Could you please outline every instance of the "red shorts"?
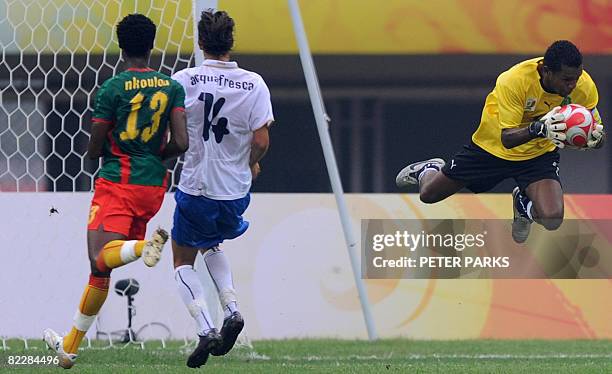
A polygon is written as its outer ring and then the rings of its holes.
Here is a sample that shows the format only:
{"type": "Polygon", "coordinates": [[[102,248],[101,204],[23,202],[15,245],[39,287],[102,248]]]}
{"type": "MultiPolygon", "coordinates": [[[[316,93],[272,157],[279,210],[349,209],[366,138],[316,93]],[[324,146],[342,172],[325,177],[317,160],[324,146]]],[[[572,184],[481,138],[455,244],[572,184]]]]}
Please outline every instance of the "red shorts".
{"type": "Polygon", "coordinates": [[[147,223],[160,209],[166,191],[166,187],[156,186],[149,186],[115,183],[99,177],[95,183],[95,191],[90,210],[88,225],[88,230],[97,230],[102,226],[104,231],[122,234],[133,240],[142,240],[145,236],[147,223]]]}

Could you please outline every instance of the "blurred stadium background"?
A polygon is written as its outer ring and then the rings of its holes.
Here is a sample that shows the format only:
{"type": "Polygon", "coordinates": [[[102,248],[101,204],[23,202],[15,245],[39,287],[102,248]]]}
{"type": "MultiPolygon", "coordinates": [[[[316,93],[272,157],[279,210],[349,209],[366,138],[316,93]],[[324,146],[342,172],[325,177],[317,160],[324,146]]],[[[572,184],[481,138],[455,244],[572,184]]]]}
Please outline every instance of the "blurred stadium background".
{"type": "MultiPolygon", "coordinates": [[[[343,0],[311,0],[299,2],[331,123],[330,131],[349,204],[356,229],[361,218],[510,218],[509,194],[461,195],[434,206],[423,206],[414,195],[399,195],[394,184],[395,173],[409,161],[437,156],[448,157],[466,143],[477,126],[485,98],[499,73],[523,59],[542,55],[549,43],[558,39],[572,39],[585,55],[584,66],[598,85],[603,123],[612,111],[612,3],[604,1],[494,0],[387,1],[343,0]]],[[[68,328],[79,291],[67,287],[86,282],[84,230],[96,162],[84,160],[95,88],[121,68],[113,25],[124,15],[136,11],[149,15],[159,26],[152,66],[168,74],[193,64],[192,1],[161,1],[1,0],[0,9],[0,208],[3,212],[0,259],[8,271],[0,272],[0,337],[36,338],[43,327],[68,328]],[[35,301],[23,296],[29,293],[40,295],[35,301]],[[61,213],[49,215],[51,205],[61,213]],[[18,290],[8,284],[24,284],[18,290]],[[44,191],[84,193],[58,194],[44,191]]],[[[218,8],[227,10],[237,21],[235,58],[242,67],[259,72],[269,84],[277,123],[271,132],[271,148],[262,165],[264,171],[254,187],[253,205],[247,215],[253,227],[245,237],[227,245],[248,320],[249,335],[255,339],[319,337],[362,338],[366,336],[334,203],[331,191],[285,0],[221,0],[218,8]],[[279,302],[287,306],[283,312],[275,307],[279,302]]],[[[379,334],[383,337],[405,337],[419,339],[608,339],[612,338],[610,284],[609,280],[516,280],[398,281],[366,281],[379,334]]],[[[612,185],[610,166],[612,146],[595,152],[562,152],[561,171],[565,189],[568,218],[612,218],[612,185]]],[[[190,318],[174,293],[169,252],[154,273],[137,264],[113,273],[113,280],[131,276],[141,281],[138,322],[160,321],[171,327],[174,339],[191,336],[190,318]]],[[[125,327],[125,300],[111,295],[100,316],[105,330],[125,327]]],[[[170,195],[152,225],[169,226],[174,202],[170,195]]],[[[512,184],[502,184],[494,192],[510,192],[512,184]]]]}

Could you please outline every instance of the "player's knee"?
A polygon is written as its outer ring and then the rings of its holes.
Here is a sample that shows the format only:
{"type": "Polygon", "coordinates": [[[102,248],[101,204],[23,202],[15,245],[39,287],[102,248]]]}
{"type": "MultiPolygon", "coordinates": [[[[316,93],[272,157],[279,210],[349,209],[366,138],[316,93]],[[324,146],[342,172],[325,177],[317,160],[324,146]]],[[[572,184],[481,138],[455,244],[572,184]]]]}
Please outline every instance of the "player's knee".
{"type": "Polygon", "coordinates": [[[188,266],[193,266],[195,262],[195,258],[197,255],[197,251],[193,249],[184,249],[180,250],[175,250],[173,253],[173,264],[175,269],[181,266],[190,265],[188,266]]]}
{"type": "Polygon", "coordinates": [[[98,265],[97,265],[96,261],[91,261],[90,266],[91,274],[96,277],[107,278],[109,278],[112,270],[107,268],[103,270],[99,269],[98,265]]]}
{"type": "Polygon", "coordinates": [[[172,262],[174,263],[174,267],[175,269],[179,267],[179,266],[183,266],[188,265],[193,266],[194,262],[195,262],[195,258],[187,253],[179,251],[174,251],[173,256],[172,262]]]}
{"type": "Polygon", "coordinates": [[[548,230],[557,230],[561,225],[563,221],[563,208],[555,208],[544,212],[539,213],[539,222],[548,230]]]}
{"type": "Polygon", "coordinates": [[[110,275],[112,269],[107,266],[103,256],[101,252],[96,258],[92,259],[90,259],[90,265],[91,273],[95,275],[96,276],[101,276],[110,275]]]}
{"type": "Polygon", "coordinates": [[[441,198],[439,194],[433,189],[425,185],[420,190],[420,194],[419,192],[420,199],[423,203],[430,204],[435,203],[441,200],[441,198]]]}
{"type": "Polygon", "coordinates": [[[542,220],[542,224],[546,229],[550,231],[557,230],[561,225],[563,221],[563,220],[562,216],[561,218],[546,218],[542,220]]]}
{"type": "Polygon", "coordinates": [[[181,266],[190,265],[188,266],[193,266],[194,264],[194,260],[190,258],[178,256],[177,257],[176,253],[173,259],[173,264],[175,269],[181,266]]]}

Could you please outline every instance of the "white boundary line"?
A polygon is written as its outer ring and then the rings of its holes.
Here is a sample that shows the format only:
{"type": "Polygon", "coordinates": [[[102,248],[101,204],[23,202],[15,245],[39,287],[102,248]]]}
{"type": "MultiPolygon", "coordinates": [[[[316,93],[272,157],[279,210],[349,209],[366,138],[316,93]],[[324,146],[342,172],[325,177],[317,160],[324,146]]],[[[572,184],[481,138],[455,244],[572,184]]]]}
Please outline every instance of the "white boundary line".
{"type": "Polygon", "coordinates": [[[612,353],[608,354],[558,354],[554,353],[548,354],[440,354],[434,353],[432,354],[420,354],[398,355],[389,354],[381,356],[375,355],[358,355],[336,356],[291,356],[287,355],[278,357],[280,360],[293,361],[335,361],[358,360],[364,361],[369,360],[386,360],[393,359],[420,360],[437,359],[441,360],[448,359],[468,359],[491,360],[529,359],[535,360],[558,359],[612,359],[612,353]]]}

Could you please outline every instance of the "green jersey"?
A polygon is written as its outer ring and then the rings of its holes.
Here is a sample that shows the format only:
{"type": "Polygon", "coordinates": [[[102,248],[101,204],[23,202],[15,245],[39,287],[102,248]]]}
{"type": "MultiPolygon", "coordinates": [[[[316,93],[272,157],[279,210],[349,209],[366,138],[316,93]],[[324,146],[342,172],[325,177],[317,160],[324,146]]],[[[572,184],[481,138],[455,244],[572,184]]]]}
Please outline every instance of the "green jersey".
{"type": "Polygon", "coordinates": [[[161,153],[167,142],[168,121],[172,110],[184,110],[185,92],[181,85],[167,76],[150,69],[129,69],[105,81],[97,93],[92,121],[94,126],[100,123],[113,125],[108,133],[103,152],[103,163],[99,176],[108,180],[119,183],[155,186],[167,186],[167,170],[161,159],[161,153]]]}

